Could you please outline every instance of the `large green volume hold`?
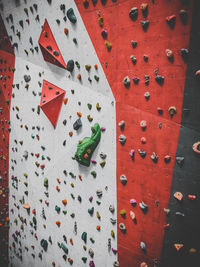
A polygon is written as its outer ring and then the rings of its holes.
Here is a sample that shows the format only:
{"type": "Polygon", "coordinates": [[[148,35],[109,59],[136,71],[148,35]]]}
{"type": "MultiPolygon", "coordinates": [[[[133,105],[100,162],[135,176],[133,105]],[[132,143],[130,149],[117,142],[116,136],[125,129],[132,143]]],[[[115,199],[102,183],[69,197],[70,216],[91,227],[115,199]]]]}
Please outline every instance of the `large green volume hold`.
{"type": "Polygon", "coordinates": [[[91,126],[92,133],[91,137],[85,137],[82,141],[81,140],[77,146],[77,150],[75,154],[75,159],[81,164],[88,167],[90,165],[90,161],[93,153],[95,149],[99,143],[101,138],[101,133],[100,126],[97,122],[92,128],[91,126]]]}

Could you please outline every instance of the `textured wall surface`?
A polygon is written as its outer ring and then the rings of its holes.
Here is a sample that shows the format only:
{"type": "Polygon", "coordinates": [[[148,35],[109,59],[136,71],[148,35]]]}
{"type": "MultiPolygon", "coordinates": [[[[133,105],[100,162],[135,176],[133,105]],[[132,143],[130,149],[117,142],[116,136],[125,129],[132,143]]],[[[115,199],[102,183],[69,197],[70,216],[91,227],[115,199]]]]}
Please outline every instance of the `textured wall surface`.
{"type": "MultiPolygon", "coordinates": [[[[199,234],[199,158],[192,148],[193,144],[199,141],[199,82],[195,77],[195,73],[199,68],[199,15],[200,5],[198,0],[149,0],[145,2],[124,0],[68,0],[64,2],[60,0],[37,0],[31,2],[24,0],[0,0],[1,15],[2,17],[0,34],[1,84],[0,105],[4,111],[0,113],[2,137],[0,145],[1,165],[1,236],[2,240],[0,257],[3,267],[8,256],[10,266],[58,266],[71,265],[75,266],[156,267],[179,267],[198,266],[200,259],[198,238],[199,234]],[[38,109],[41,101],[43,79],[66,91],[65,98],[55,129],[43,111],[38,109]],[[94,153],[90,167],[83,167],[72,159],[79,141],[91,134],[91,128],[97,121],[101,128],[101,140],[94,153]],[[43,51],[38,42],[46,18],[66,65],[71,60],[76,61],[74,70],[70,72],[44,60],[44,52],[47,60],[52,62],[52,52],[43,51]],[[67,15],[68,8],[73,9],[78,22],[72,23],[67,15]],[[73,130],[73,124],[80,116],[83,126],[79,131],[73,130]],[[134,20],[130,18],[129,13],[134,6],[138,13],[134,20]],[[179,201],[173,195],[177,192],[183,193],[183,200],[179,201]],[[126,176],[128,182],[124,186],[120,180],[122,173],[126,176]],[[46,251],[41,245],[41,239],[47,240],[48,247],[46,251]],[[141,210],[141,205],[142,201],[149,206],[145,213],[141,210]],[[128,75],[131,84],[126,88],[123,80],[128,75]],[[189,51],[188,57],[183,57],[180,51],[184,48],[189,51]],[[181,20],[180,12],[187,14],[187,23],[181,20]],[[125,135],[126,141],[123,146],[119,141],[120,135],[125,135]],[[83,232],[87,233],[87,243],[80,238],[83,232]],[[174,57],[167,57],[166,48],[172,51],[174,57]],[[44,185],[44,177],[48,178],[48,190],[44,185]],[[126,231],[119,230],[120,223],[124,224],[126,231]],[[64,252],[61,246],[62,241],[69,252],[64,252]],[[147,4],[148,12],[142,12],[142,7],[147,4]],[[8,45],[6,30],[13,46],[8,45]],[[118,124],[122,120],[126,123],[123,129],[118,124]],[[102,197],[97,197],[97,190],[102,190],[102,197]],[[163,80],[160,84],[156,79],[158,74],[163,80]],[[169,20],[174,18],[174,25],[169,26],[169,20]],[[26,202],[31,207],[27,210],[23,207],[26,202]],[[146,31],[141,25],[148,22],[146,31]],[[30,75],[30,81],[26,81],[25,75],[30,75]],[[8,177],[10,192],[8,203],[8,177]],[[135,205],[131,205],[130,199],[136,201],[135,205]],[[181,245],[180,250],[176,249],[175,244],[181,245]],[[106,158],[102,159],[102,153],[106,153],[106,158]],[[136,217],[133,221],[130,212],[136,217]],[[66,206],[61,202],[67,200],[66,206]],[[130,41],[136,42],[134,47],[130,41]],[[174,110],[174,114],[170,114],[170,110],[174,110]],[[7,253],[9,244],[9,258],[7,253]]],[[[58,109],[59,101],[52,101],[48,106],[52,109],[49,114],[53,118],[58,109]]]]}

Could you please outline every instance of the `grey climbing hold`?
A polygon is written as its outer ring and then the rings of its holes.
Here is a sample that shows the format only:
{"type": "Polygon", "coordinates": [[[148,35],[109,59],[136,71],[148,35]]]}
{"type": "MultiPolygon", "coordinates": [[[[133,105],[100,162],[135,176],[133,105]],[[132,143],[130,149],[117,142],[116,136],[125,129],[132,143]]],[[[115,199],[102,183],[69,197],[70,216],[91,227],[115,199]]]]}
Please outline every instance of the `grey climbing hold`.
{"type": "Polygon", "coordinates": [[[114,205],[110,205],[109,207],[109,211],[112,213],[114,213],[115,209],[114,205]]]}
{"type": "Polygon", "coordinates": [[[31,79],[31,76],[29,75],[24,75],[24,79],[27,84],[31,79]]]}
{"type": "Polygon", "coordinates": [[[124,234],[126,231],[126,227],[124,223],[119,223],[119,228],[124,234]]]}
{"type": "Polygon", "coordinates": [[[82,127],[82,123],[80,118],[76,120],[73,125],[73,129],[77,131],[78,130],[82,127]]]}
{"type": "Polygon", "coordinates": [[[126,140],[126,136],[124,135],[120,135],[119,137],[119,141],[123,146],[125,144],[126,140]]]}
{"type": "Polygon", "coordinates": [[[127,177],[123,174],[120,176],[120,180],[123,185],[126,185],[127,181],[127,177]]]}
{"type": "Polygon", "coordinates": [[[142,240],[140,243],[140,248],[144,251],[146,251],[146,245],[142,240]]]}
{"type": "Polygon", "coordinates": [[[181,167],[184,165],[184,157],[177,156],[176,159],[177,164],[181,167]]]}
{"type": "Polygon", "coordinates": [[[94,256],[94,251],[90,248],[88,252],[91,258],[95,257],[94,256]]]}
{"type": "Polygon", "coordinates": [[[122,131],[124,129],[125,125],[125,120],[124,122],[123,120],[119,122],[118,125],[121,129],[122,131]]]}
{"type": "Polygon", "coordinates": [[[101,197],[103,193],[102,190],[97,190],[96,193],[98,197],[101,197]]]}
{"type": "Polygon", "coordinates": [[[127,75],[125,78],[124,76],[123,82],[125,87],[128,88],[130,87],[130,79],[127,75]]]}

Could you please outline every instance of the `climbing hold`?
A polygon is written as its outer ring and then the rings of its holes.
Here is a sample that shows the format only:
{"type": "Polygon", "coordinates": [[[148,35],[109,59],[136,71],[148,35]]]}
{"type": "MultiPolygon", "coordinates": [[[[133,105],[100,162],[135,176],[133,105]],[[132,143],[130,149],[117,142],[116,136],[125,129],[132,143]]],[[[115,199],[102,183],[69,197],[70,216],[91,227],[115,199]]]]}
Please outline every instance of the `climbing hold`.
{"type": "Polygon", "coordinates": [[[77,131],[82,127],[82,123],[80,118],[76,120],[73,125],[73,129],[77,131]]]}
{"type": "Polygon", "coordinates": [[[87,233],[85,232],[83,232],[81,236],[81,238],[86,244],[87,240],[87,233]]]}
{"type": "Polygon", "coordinates": [[[24,75],[24,79],[27,84],[31,79],[31,76],[29,75],[24,75]]]}
{"type": "Polygon", "coordinates": [[[134,212],[132,211],[130,211],[130,216],[133,221],[136,221],[136,216],[134,212]]]}
{"type": "Polygon", "coordinates": [[[106,48],[107,46],[108,51],[110,51],[112,47],[112,43],[111,43],[106,40],[105,42],[106,48]]]}
{"type": "Polygon", "coordinates": [[[99,16],[98,21],[100,27],[103,27],[103,23],[104,25],[103,21],[103,17],[100,17],[99,16]]]}
{"type": "Polygon", "coordinates": [[[178,251],[185,245],[182,244],[174,244],[175,249],[178,251]]]}
{"type": "Polygon", "coordinates": [[[140,22],[144,31],[148,31],[147,30],[149,26],[149,20],[144,20],[146,21],[142,20],[140,22]]]}
{"type": "Polygon", "coordinates": [[[196,195],[190,195],[189,193],[188,198],[188,199],[193,200],[197,199],[196,198],[196,195]]]}
{"type": "Polygon", "coordinates": [[[164,213],[165,211],[166,215],[169,215],[170,211],[170,209],[168,209],[164,208],[164,213]]]}
{"type": "Polygon", "coordinates": [[[118,261],[114,261],[113,266],[115,267],[119,267],[120,265],[118,261]]]}
{"type": "Polygon", "coordinates": [[[160,75],[156,75],[155,79],[158,84],[162,85],[164,82],[164,76],[160,75]]]}
{"type": "Polygon", "coordinates": [[[200,81],[200,70],[197,70],[195,74],[196,79],[199,81],[200,81]]]}
{"type": "Polygon", "coordinates": [[[120,135],[119,137],[119,141],[123,146],[125,144],[126,140],[126,136],[124,135],[120,135]]]}
{"type": "Polygon", "coordinates": [[[138,152],[143,159],[144,159],[146,155],[146,151],[142,151],[141,149],[138,149],[138,152]]]}
{"type": "Polygon", "coordinates": [[[141,79],[135,76],[133,76],[132,79],[134,83],[134,84],[138,84],[138,83],[140,80],[141,79]]]}
{"type": "Polygon", "coordinates": [[[109,208],[110,212],[113,213],[114,213],[115,209],[114,205],[110,205],[109,208]]]}
{"type": "Polygon", "coordinates": [[[165,163],[169,163],[171,160],[171,156],[167,155],[164,157],[164,159],[165,163]]]}
{"type": "Polygon", "coordinates": [[[137,42],[132,40],[131,41],[132,47],[135,48],[137,47],[137,42]]]}
{"type": "Polygon", "coordinates": [[[89,264],[90,267],[95,267],[94,261],[90,261],[89,264]]]}
{"type": "Polygon", "coordinates": [[[95,179],[97,175],[96,171],[92,171],[91,174],[95,179]]]}
{"type": "Polygon", "coordinates": [[[181,51],[181,55],[184,60],[187,60],[189,54],[189,50],[185,48],[181,48],[180,53],[181,51]]]}
{"type": "Polygon", "coordinates": [[[48,244],[47,240],[43,239],[42,239],[40,243],[40,244],[45,251],[47,251],[48,245],[48,244]]]}
{"type": "Polygon", "coordinates": [[[25,208],[23,209],[30,210],[30,206],[29,203],[25,203],[23,207],[25,208]]]}
{"type": "Polygon", "coordinates": [[[135,65],[137,61],[136,57],[133,55],[131,55],[130,58],[133,64],[135,65]]]}
{"type": "Polygon", "coordinates": [[[102,37],[105,39],[107,38],[108,33],[104,28],[101,32],[102,37]]]}
{"type": "Polygon", "coordinates": [[[97,190],[96,193],[98,197],[101,197],[103,194],[102,190],[97,190]]]}
{"type": "Polygon", "coordinates": [[[120,214],[122,217],[126,217],[126,211],[127,210],[123,209],[121,211],[120,209],[120,214]]]}
{"type": "Polygon", "coordinates": [[[44,183],[43,183],[45,187],[48,187],[48,178],[44,178],[44,183]]]}
{"type": "Polygon", "coordinates": [[[69,60],[67,63],[67,69],[70,73],[71,72],[74,70],[74,61],[73,60],[69,60]]]}
{"type": "Polygon", "coordinates": [[[89,166],[92,155],[95,149],[99,143],[101,138],[101,132],[100,127],[98,123],[97,123],[90,129],[92,130],[92,134],[91,137],[85,137],[82,141],[82,142],[77,145],[77,150],[75,154],[75,157],[76,161],[85,166],[89,166]],[[86,153],[88,157],[84,157],[86,153]]]}
{"type": "Polygon", "coordinates": [[[88,213],[91,215],[93,215],[94,211],[94,207],[88,209],[88,213]]]}
{"type": "Polygon", "coordinates": [[[140,7],[142,12],[143,17],[147,17],[148,13],[148,4],[146,3],[142,3],[140,7]]]}
{"type": "Polygon", "coordinates": [[[119,223],[119,228],[124,234],[126,231],[126,227],[124,223],[119,223]]]}
{"type": "Polygon", "coordinates": [[[67,10],[67,16],[71,23],[72,22],[74,25],[77,21],[77,19],[74,13],[74,12],[73,8],[71,8],[67,10]]]}
{"type": "Polygon", "coordinates": [[[129,13],[129,17],[134,21],[137,19],[138,15],[138,8],[136,7],[134,7],[130,9],[129,13]]]}
{"type": "Polygon", "coordinates": [[[175,25],[176,21],[176,15],[173,15],[166,17],[166,21],[170,28],[173,29],[175,25]]]}
{"type": "Polygon", "coordinates": [[[151,156],[152,161],[156,163],[157,163],[158,159],[158,157],[156,153],[154,151],[151,156]]]}
{"type": "Polygon", "coordinates": [[[183,194],[180,192],[175,192],[174,195],[175,198],[180,201],[183,199],[183,194]]]}
{"type": "Polygon", "coordinates": [[[142,201],[142,202],[139,203],[139,206],[144,213],[146,213],[148,209],[148,205],[142,201]]]}
{"type": "Polygon", "coordinates": [[[124,76],[123,82],[125,87],[128,88],[130,87],[130,79],[127,75],[125,78],[124,76]]]}
{"type": "Polygon", "coordinates": [[[140,267],[148,267],[147,263],[146,262],[142,262],[140,265],[140,267]]]}
{"type": "Polygon", "coordinates": [[[135,151],[136,150],[132,149],[131,150],[129,153],[129,154],[133,161],[134,159],[135,151]]]}
{"type": "Polygon", "coordinates": [[[182,167],[184,164],[184,157],[182,157],[178,156],[177,158],[176,156],[176,161],[179,166],[182,167]]]}
{"type": "Polygon", "coordinates": [[[173,50],[167,49],[165,50],[167,58],[171,61],[174,59],[174,55],[172,51],[173,50]]]}
{"type": "Polygon", "coordinates": [[[198,154],[200,154],[200,141],[199,141],[195,143],[194,143],[192,147],[194,152],[198,154]]]}
{"type": "Polygon", "coordinates": [[[94,251],[90,248],[88,252],[91,258],[95,257],[94,256],[94,251]]]}
{"type": "Polygon", "coordinates": [[[122,131],[123,129],[124,131],[125,124],[125,120],[124,122],[123,120],[119,122],[118,125],[122,131]]]}
{"type": "Polygon", "coordinates": [[[145,92],[144,97],[147,99],[145,100],[149,100],[150,96],[150,93],[149,92],[145,92]]]}
{"type": "Polygon", "coordinates": [[[62,242],[60,245],[60,246],[67,255],[68,253],[68,249],[64,243],[62,242]]]}
{"type": "Polygon", "coordinates": [[[183,24],[186,25],[188,21],[188,16],[187,11],[182,9],[182,10],[179,11],[180,18],[183,24]]]}
{"type": "Polygon", "coordinates": [[[147,126],[147,124],[146,120],[142,120],[140,123],[140,128],[141,126],[142,130],[145,130],[147,126]]]}
{"type": "Polygon", "coordinates": [[[170,106],[172,107],[169,107],[168,111],[171,117],[172,118],[177,112],[176,107],[174,106],[170,106]]]}
{"type": "Polygon", "coordinates": [[[145,253],[146,249],[146,245],[142,240],[140,243],[140,247],[145,253]]]}
{"type": "Polygon", "coordinates": [[[127,181],[127,179],[125,175],[123,174],[120,176],[120,180],[123,185],[126,185],[127,181]]]}

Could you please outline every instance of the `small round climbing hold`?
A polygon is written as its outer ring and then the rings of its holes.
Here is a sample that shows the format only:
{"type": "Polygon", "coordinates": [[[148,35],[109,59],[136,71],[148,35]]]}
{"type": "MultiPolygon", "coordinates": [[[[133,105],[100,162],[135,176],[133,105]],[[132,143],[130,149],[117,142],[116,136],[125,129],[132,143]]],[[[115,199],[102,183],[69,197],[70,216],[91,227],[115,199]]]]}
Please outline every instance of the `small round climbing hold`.
{"type": "Polygon", "coordinates": [[[130,79],[127,75],[125,78],[124,76],[123,82],[125,87],[128,88],[130,87],[130,79]]]}
{"type": "Polygon", "coordinates": [[[123,174],[120,176],[120,180],[123,185],[126,185],[127,181],[127,179],[125,175],[123,174]]]}
{"type": "Polygon", "coordinates": [[[126,227],[124,223],[119,223],[119,229],[123,232],[127,231],[126,230],[126,227]]]}
{"type": "Polygon", "coordinates": [[[142,130],[145,130],[147,126],[147,124],[146,120],[142,120],[140,123],[140,128],[141,126],[142,130]]]}
{"type": "Polygon", "coordinates": [[[168,111],[171,117],[172,118],[177,112],[176,107],[174,106],[170,106],[172,107],[169,107],[168,111]]]}

